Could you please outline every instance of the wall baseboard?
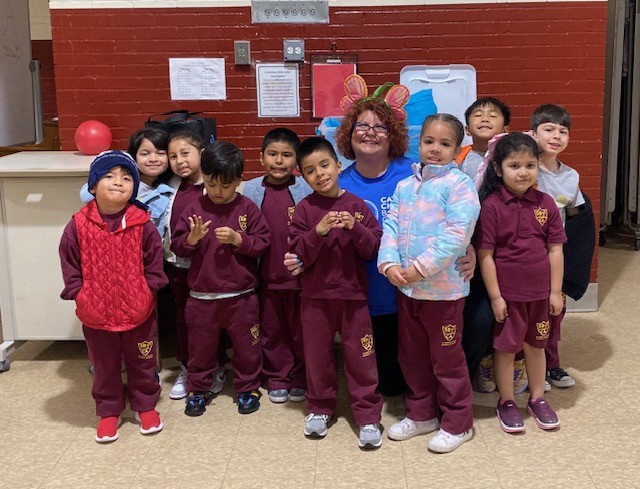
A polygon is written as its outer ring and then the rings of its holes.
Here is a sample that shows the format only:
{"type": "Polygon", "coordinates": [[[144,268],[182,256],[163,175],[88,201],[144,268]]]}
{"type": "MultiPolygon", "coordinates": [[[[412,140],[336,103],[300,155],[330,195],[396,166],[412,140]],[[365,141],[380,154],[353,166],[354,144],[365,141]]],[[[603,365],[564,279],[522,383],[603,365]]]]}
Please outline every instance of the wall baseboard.
{"type": "Polygon", "coordinates": [[[583,297],[578,302],[568,297],[566,305],[567,312],[593,312],[597,311],[599,306],[598,295],[598,283],[590,283],[583,297]]]}

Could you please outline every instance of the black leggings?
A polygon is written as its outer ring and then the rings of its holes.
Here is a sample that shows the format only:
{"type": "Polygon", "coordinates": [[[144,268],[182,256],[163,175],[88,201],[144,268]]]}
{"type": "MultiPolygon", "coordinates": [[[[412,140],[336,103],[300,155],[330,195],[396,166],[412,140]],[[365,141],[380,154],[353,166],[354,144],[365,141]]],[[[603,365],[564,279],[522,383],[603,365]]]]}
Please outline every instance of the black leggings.
{"type": "Polygon", "coordinates": [[[379,381],[378,390],[383,395],[392,396],[403,394],[407,388],[405,380],[398,361],[398,317],[395,312],[394,314],[371,316],[379,381]]]}
{"type": "Polygon", "coordinates": [[[475,274],[470,283],[470,293],[466,300],[463,312],[463,318],[464,324],[463,331],[462,344],[465,354],[471,381],[475,378],[481,361],[492,341],[495,320],[486,288],[481,277],[479,268],[476,268],[475,274]]]}

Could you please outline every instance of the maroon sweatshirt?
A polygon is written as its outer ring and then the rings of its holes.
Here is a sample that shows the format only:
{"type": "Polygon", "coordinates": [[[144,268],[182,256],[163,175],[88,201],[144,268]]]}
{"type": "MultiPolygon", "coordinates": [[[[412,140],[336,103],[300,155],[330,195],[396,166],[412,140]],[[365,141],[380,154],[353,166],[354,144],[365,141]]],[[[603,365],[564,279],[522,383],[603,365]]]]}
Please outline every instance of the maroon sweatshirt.
{"type": "Polygon", "coordinates": [[[182,214],[182,213],[187,206],[202,196],[204,191],[204,183],[196,184],[190,184],[184,181],[183,180],[178,188],[173,201],[169,226],[172,234],[182,214]]]}
{"type": "Polygon", "coordinates": [[[187,279],[190,291],[205,293],[220,293],[239,292],[257,287],[257,258],[267,251],[270,241],[270,231],[263,215],[256,205],[249,199],[238,193],[232,202],[225,204],[214,204],[206,194],[186,207],[180,217],[171,237],[171,250],[178,256],[192,259],[187,279]],[[186,242],[190,231],[188,216],[200,215],[204,222],[211,220],[208,233],[193,247],[186,242]],[[230,244],[220,244],[216,238],[214,230],[225,225],[242,234],[242,243],[238,248],[230,244]]]}
{"type": "Polygon", "coordinates": [[[366,300],[368,282],[365,261],[376,257],[383,231],[365,201],[347,191],[337,198],[324,197],[314,192],[297,205],[289,227],[290,249],[304,262],[305,270],[301,275],[302,297],[320,299],[366,300]],[[338,229],[331,229],[326,237],[320,237],[314,228],[329,211],[348,211],[355,219],[355,224],[352,230],[338,229]]]}
{"type": "Polygon", "coordinates": [[[260,268],[261,286],[270,289],[287,290],[300,288],[299,276],[293,276],[284,264],[284,254],[289,251],[288,236],[289,232],[288,225],[293,213],[295,206],[293,198],[288,187],[295,182],[293,176],[287,184],[275,185],[271,184],[264,180],[265,194],[261,209],[271,231],[271,244],[268,253],[261,259],[260,268]]]}
{"type": "MultiPolygon", "coordinates": [[[[61,294],[61,298],[67,300],[74,300],[82,285],[82,275],[80,263],[80,251],[75,220],[72,218],[64,229],[59,248],[62,271],[65,287],[61,294]]],[[[143,251],[144,274],[150,289],[154,292],[167,285],[168,281],[163,271],[163,257],[162,242],[153,222],[149,221],[143,225],[143,251]]],[[[112,232],[116,230],[121,224],[125,209],[113,215],[99,214],[112,232]]]]}

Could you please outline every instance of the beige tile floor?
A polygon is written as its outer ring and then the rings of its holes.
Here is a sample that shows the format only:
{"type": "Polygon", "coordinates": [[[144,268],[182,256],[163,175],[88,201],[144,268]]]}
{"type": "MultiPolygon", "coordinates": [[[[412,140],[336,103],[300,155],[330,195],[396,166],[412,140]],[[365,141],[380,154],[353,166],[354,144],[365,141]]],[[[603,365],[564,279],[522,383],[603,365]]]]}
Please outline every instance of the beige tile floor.
{"type": "MultiPolygon", "coordinates": [[[[251,416],[238,415],[229,385],[199,419],[183,415],[183,402],[168,399],[168,389],[176,373],[168,359],[162,374],[165,389],[158,407],[167,428],[155,436],[141,437],[129,411],[125,413],[120,439],[109,446],[97,445],[94,440],[95,420],[85,348],[81,342],[27,342],[13,354],[11,371],[0,374],[0,488],[95,488],[175,488],[255,487],[328,488],[351,487],[411,488],[434,487],[471,488],[496,487],[621,488],[640,487],[640,384],[638,361],[640,354],[640,305],[638,289],[640,253],[631,250],[632,240],[623,239],[600,249],[600,312],[567,316],[561,346],[563,363],[577,379],[576,387],[566,390],[553,389],[547,396],[562,420],[562,429],[554,433],[541,432],[526,415],[527,434],[518,437],[500,431],[493,411],[498,396],[477,394],[474,400],[475,438],[452,454],[438,455],[426,451],[426,436],[399,443],[385,439],[381,450],[362,453],[357,447],[357,432],[351,421],[343,382],[336,423],[323,441],[307,441],[302,434],[304,406],[300,404],[273,405],[265,398],[261,410],[251,416]]],[[[403,416],[402,398],[387,398],[382,421],[386,427],[403,416]]],[[[524,407],[527,395],[520,395],[517,402],[524,407]]]]}

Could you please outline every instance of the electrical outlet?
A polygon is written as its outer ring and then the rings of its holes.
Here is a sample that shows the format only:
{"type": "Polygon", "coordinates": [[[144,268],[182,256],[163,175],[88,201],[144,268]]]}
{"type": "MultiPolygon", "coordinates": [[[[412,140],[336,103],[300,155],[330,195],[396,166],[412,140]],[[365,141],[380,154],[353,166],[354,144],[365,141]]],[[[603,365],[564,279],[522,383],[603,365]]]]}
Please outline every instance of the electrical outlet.
{"type": "Polygon", "coordinates": [[[250,41],[234,41],[234,63],[237,65],[251,65],[250,52],[250,41]]]}
{"type": "Polygon", "coordinates": [[[304,62],[305,54],[304,44],[304,40],[300,39],[286,39],[283,41],[284,55],[284,61],[289,62],[304,62]]]}

